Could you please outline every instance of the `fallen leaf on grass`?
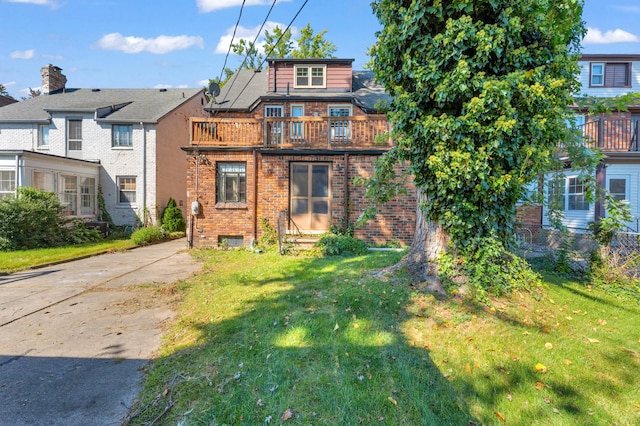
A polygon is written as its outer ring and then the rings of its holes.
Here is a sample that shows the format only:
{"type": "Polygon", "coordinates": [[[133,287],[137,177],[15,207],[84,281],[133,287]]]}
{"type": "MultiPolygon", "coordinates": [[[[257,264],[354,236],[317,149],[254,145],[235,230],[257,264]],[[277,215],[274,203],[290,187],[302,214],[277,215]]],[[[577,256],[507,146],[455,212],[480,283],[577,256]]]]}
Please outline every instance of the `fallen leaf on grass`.
{"type": "Polygon", "coordinates": [[[546,343],[545,344],[545,348],[549,350],[553,349],[553,344],[552,344],[548,342],[546,343]]]}
{"type": "Polygon", "coordinates": [[[504,415],[497,411],[495,413],[498,418],[501,422],[501,423],[505,424],[506,423],[506,419],[505,419],[504,415]]]}
{"type": "Polygon", "coordinates": [[[600,343],[600,341],[596,339],[591,338],[587,338],[587,339],[589,342],[590,343],[600,343]]]}
{"type": "Polygon", "coordinates": [[[565,359],[564,362],[565,365],[571,365],[572,363],[573,362],[567,359],[565,359]]]}
{"type": "Polygon", "coordinates": [[[539,373],[546,373],[548,370],[546,366],[540,363],[539,363],[535,365],[535,371],[539,373]]]}
{"type": "Polygon", "coordinates": [[[605,320],[599,319],[598,322],[599,325],[606,325],[607,323],[607,321],[605,320]]]}
{"type": "Polygon", "coordinates": [[[466,365],[466,369],[467,373],[471,374],[472,370],[470,365],[468,362],[466,365]]]}
{"type": "Polygon", "coordinates": [[[283,414],[281,418],[283,420],[281,421],[286,421],[292,418],[293,416],[293,412],[290,410],[292,409],[287,409],[283,414]]]}
{"type": "Polygon", "coordinates": [[[397,405],[397,400],[390,396],[389,395],[388,399],[393,405],[397,405]]]}
{"type": "Polygon", "coordinates": [[[554,407],[552,411],[556,414],[558,414],[561,412],[556,408],[554,407]]]}
{"type": "Polygon", "coordinates": [[[340,324],[336,323],[333,330],[336,331],[339,329],[339,325],[340,324]]]}
{"type": "Polygon", "coordinates": [[[545,384],[539,381],[537,381],[535,386],[537,390],[541,390],[544,389],[545,384]]]}

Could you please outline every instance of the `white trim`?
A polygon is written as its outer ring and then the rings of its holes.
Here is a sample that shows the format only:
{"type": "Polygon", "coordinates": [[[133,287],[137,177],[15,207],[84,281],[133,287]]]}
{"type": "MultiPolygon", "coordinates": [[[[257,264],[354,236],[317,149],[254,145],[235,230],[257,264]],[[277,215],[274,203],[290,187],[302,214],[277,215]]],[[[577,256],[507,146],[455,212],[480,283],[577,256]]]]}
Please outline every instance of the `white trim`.
{"type": "Polygon", "coordinates": [[[601,62],[592,62],[594,63],[590,63],[590,74],[589,78],[590,86],[599,87],[604,87],[605,83],[605,67],[606,69],[605,63],[601,62]],[[594,73],[594,67],[597,66],[601,66],[602,68],[602,72],[600,73],[594,73]],[[601,78],[601,83],[594,83],[593,80],[594,76],[600,76],[601,78]]]}
{"type": "Polygon", "coordinates": [[[327,76],[327,68],[326,64],[311,64],[307,65],[303,64],[295,64],[294,67],[293,76],[294,84],[294,88],[326,88],[327,76]],[[322,83],[319,85],[314,85],[313,82],[314,77],[313,72],[314,69],[322,69],[322,83]],[[298,69],[306,69],[307,73],[306,78],[308,79],[306,84],[298,84],[298,69]]]}

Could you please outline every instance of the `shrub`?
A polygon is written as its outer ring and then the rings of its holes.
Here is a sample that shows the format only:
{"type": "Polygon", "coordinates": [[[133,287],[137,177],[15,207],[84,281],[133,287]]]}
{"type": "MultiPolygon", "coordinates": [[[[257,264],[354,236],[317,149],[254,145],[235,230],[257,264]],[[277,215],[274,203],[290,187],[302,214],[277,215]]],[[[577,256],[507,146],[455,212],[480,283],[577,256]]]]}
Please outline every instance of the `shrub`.
{"type": "Polygon", "coordinates": [[[180,209],[173,198],[170,198],[161,216],[162,229],[168,233],[175,232],[186,232],[186,224],[184,218],[180,209]]]}
{"type": "Polygon", "coordinates": [[[155,227],[144,227],[146,228],[141,228],[135,231],[131,234],[131,238],[133,242],[137,245],[144,245],[163,240],[165,237],[165,235],[161,228],[155,227]]]}
{"type": "Polygon", "coordinates": [[[276,228],[270,223],[268,218],[262,217],[260,220],[260,228],[262,232],[258,244],[259,247],[266,250],[271,249],[277,246],[278,242],[278,237],[276,228]]]}
{"type": "Polygon", "coordinates": [[[359,255],[366,254],[368,250],[365,242],[357,238],[355,238],[345,234],[340,235],[331,233],[329,233],[322,236],[315,246],[320,249],[323,255],[333,255],[348,254],[359,255]]]}
{"type": "Polygon", "coordinates": [[[103,236],[100,230],[96,228],[92,229],[87,228],[86,223],[81,219],[76,218],[71,220],[69,225],[66,228],[65,242],[69,244],[79,244],[103,240],[103,236]]]}
{"type": "Polygon", "coordinates": [[[18,188],[16,198],[4,198],[0,200],[0,249],[7,251],[51,247],[65,244],[73,231],[67,226],[69,219],[64,216],[64,208],[53,193],[42,191],[34,188],[25,187],[18,188]]]}

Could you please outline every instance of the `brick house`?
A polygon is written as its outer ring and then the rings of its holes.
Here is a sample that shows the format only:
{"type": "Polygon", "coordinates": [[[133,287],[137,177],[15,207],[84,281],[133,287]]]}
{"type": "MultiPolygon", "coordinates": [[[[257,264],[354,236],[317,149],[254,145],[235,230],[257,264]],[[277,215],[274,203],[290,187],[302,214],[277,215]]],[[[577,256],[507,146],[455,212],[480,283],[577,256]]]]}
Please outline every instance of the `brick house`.
{"type": "Polygon", "coordinates": [[[108,211],[116,225],[134,225],[140,220],[155,223],[171,196],[181,207],[186,218],[186,182],[187,160],[180,148],[189,138],[191,117],[206,117],[203,108],[207,101],[203,89],[71,89],[66,87],[66,78],[58,67],[47,65],[41,69],[43,95],[0,107],[0,181],[3,195],[13,195],[17,187],[32,186],[56,193],[70,215],[88,219],[95,218],[97,211],[97,191],[100,184],[108,211]]]}
{"type": "MultiPolygon", "coordinates": [[[[390,129],[386,117],[377,111],[377,102],[388,98],[382,87],[376,84],[370,72],[352,70],[352,59],[270,59],[266,71],[241,70],[235,74],[206,108],[210,115],[207,119],[191,118],[191,145],[183,147],[188,157],[188,200],[193,209],[189,221],[189,242],[194,247],[211,247],[224,243],[236,246],[247,246],[260,238],[262,222],[302,234],[325,233],[333,227],[344,229],[353,227],[367,204],[364,187],[354,183],[354,177],[371,177],[376,160],[391,147],[391,141],[383,136],[390,129]]],[[[355,236],[379,244],[397,241],[407,245],[411,243],[415,224],[415,194],[410,190],[408,195],[400,195],[382,207],[376,218],[363,227],[355,229],[355,236]]]]}

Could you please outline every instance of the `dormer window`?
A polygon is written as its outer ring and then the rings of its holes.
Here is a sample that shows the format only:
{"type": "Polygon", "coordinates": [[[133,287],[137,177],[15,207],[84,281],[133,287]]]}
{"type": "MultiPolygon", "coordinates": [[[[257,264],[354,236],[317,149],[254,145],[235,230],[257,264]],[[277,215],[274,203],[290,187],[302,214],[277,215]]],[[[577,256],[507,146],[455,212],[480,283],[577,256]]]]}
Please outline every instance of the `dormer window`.
{"type": "Polygon", "coordinates": [[[326,88],[326,65],[295,65],[295,81],[294,88],[326,88]]]}

